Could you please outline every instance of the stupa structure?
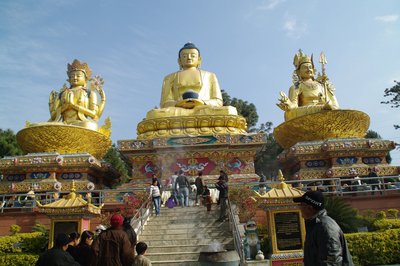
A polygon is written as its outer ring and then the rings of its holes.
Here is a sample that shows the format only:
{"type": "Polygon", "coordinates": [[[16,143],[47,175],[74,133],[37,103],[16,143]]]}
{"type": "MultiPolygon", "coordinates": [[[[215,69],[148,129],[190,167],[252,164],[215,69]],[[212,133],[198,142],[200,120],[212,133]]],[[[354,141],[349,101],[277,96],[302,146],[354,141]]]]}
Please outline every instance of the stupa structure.
{"type": "Polygon", "coordinates": [[[186,176],[195,176],[201,171],[206,180],[211,178],[213,183],[220,170],[227,172],[233,181],[242,182],[258,180],[254,167],[254,159],[256,152],[265,142],[265,134],[248,134],[245,117],[239,116],[235,107],[231,106],[224,106],[220,87],[216,75],[200,68],[202,58],[199,49],[192,43],[187,43],[178,51],[178,61],[180,70],[166,76],[163,80],[160,107],[150,110],[144,119],[137,126],[137,140],[121,140],[117,142],[119,150],[129,162],[132,167],[132,185],[140,186],[148,183],[153,175],[165,180],[181,169],[186,176]]]}
{"type": "Polygon", "coordinates": [[[351,178],[357,176],[367,176],[370,169],[374,168],[380,176],[399,175],[398,167],[389,165],[385,158],[388,152],[396,147],[393,141],[378,139],[365,139],[370,122],[369,116],[365,113],[357,110],[341,109],[335,95],[335,89],[326,74],[325,70],[326,58],[322,52],[319,60],[322,66],[322,72],[315,77],[316,70],[314,65],[313,58],[308,56],[300,50],[294,57],[293,85],[289,90],[289,96],[281,91],[278,105],[285,113],[285,122],[274,129],[274,136],[278,143],[285,149],[278,157],[286,177],[293,180],[297,179],[340,178],[351,178]]]}
{"type": "Polygon", "coordinates": [[[118,175],[110,167],[100,161],[111,146],[110,136],[111,132],[111,124],[110,119],[105,119],[105,125],[98,127],[98,121],[103,112],[106,100],[102,78],[98,76],[92,77],[92,71],[86,63],[75,60],[67,67],[69,87],[65,83],[58,92],[54,90],[50,93],[49,102],[50,119],[46,122],[34,123],[27,122],[25,127],[17,133],[17,142],[27,155],[0,158],[0,172],[3,177],[0,183],[0,193],[22,193],[30,191],[41,192],[71,190],[73,180],[77,190],[90,190],[103,188],[104,184],[111,183],[118,175]]]}

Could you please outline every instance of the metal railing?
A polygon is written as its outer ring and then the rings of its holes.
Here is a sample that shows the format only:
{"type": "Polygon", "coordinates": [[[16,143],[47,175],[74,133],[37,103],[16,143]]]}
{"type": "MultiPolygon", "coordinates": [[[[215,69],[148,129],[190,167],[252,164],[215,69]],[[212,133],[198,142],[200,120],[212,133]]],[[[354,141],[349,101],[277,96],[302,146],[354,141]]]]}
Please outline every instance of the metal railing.
{"type": "Polygon", "coordinates": [[[240,258],[240,264],[238,265],[242,266],[245,265],[245,257],[243,243],[239,228],[238,226],[239,222],[236,218],[235,215],[236,211],[231,204],[229,199],[227,199],[229,223],[231,231],[232,231],[233,238],[235,249],[237,252],[240,258]]]}
{"type": "Polygon", "coordinates": [[[135,231],[137,235],[138,235],[142,234],[145,224],[146,226],[147,221],[151,215],[152,205],[152,198],[151,196],[147,198],[147,199],[141,206],[131,220],[130,224],[131,226],[135,231]]]}

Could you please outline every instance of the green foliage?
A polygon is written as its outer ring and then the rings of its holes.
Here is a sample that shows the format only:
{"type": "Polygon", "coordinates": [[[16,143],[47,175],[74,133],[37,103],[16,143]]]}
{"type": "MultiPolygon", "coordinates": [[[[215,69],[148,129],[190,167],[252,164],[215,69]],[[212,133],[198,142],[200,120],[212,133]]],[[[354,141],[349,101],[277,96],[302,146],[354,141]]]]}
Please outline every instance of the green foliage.
{"type": "Polygon", "coordinates": [[[126,183],[129,179],[129,168],[127,164],[122,159],[120,154],[116,148],[115,149],[115,145],[113,145],[108,151],[104,157],[103,160],[112,165],[121,175],[121,180],[126,183]]]}
{"type": "Polygon", "coordinates": [[[14,235],[20,232],[21,231],[21,227],[15,224],[14,224],[10,226],[10,231],[11,235],[14,235]]]}
{"type": "Polygon", "coordinates": [[[276,141],[273,135],[272,130],[273,125],[272,122],[268,122],[261,124],[259,128],[254,130],[258,132],[263,132],[266,134],[267,142],[257,153],[255,159],[255,170],[257,174],[267,176],[276,176],[279,168],[279,164],[277,160],[277,157],[283,150],[276,141]]]}
{"type": "Polygon", "coordinates": [[[386,218],[386,214],[385,211],[380,211],[376,213],[376,219],[378,220],[385,219],[386,218]]]}
{"type": "Polygon", "coordinates": [[[272,245],[271,240],[269,237],[268,230],[268,226],[266,225],[257,225],[258,237],[259,235],[260,241],[260,246],[261,250],[267,259],[268,258],[269,258],[272,252],[272,245]]]}
{"type": "Polygon", "coordinates": [[[255,105],[244,100],[235,98],[231,98],[229,94],[222,90],[223,104],[225,106],[233,106],[237,108],[238,113],[246,119],[248,129],[250,129],[256,125],[258,121],[258,114],[255,105]]]}
{"type": "Polygon", "coordinates": [[[377,230],[381,231],[391,229],[400,229],[400,220],[398,219],[380,219],[374,221],[373,224],[374,229],[377,230]]]}
{"type": "Polygon", "coordinates": [[[398,217],[399,210],[395,209],[388,209],[387,213],[388,211],[388,213],[391,217],[392,218],[397,219],[398,217]]]}
{"type": "MultiPolygon", "coordinates": [[[[389,97],[391,98],[387,101],[383,101],[380,103],[384,104],[388,104],[392,107],[390,108],[398,108],[400,105],[400,82],[394,80],[395,84],[394,86],[390,88],[386,88],[384,92],[384,97],[389,97]]],[[[400,126],[398,125],[394,125],[395,129],[396,129],[400,128],[400,126]]]]}
{"type": "Polygon", "coordinates": [[[35,254],[23,253],[19,253],[17,254],[0,254],[0,265],[7,266],[28,266],[35,265],[35,264],[39,257],[39,255],[35,254]]]}
{"type": "Polygon", "coordinates": [[[32,227],[32,231],[35,232],[39,232],[46,236],[50,235],[49,234],[49,231],[43,224],[37,223],[33,226],[32,227]]]}
{"type": "Polygon", "coordinates": [[[19,155],[23,154],[23,152],[19,147],[16,140],[16,136],[12,130],[8,129],[6,130],[0,129],[0,158],[4,157],[5,156],[12,156],[19,155]]]}
{"type": "Polygon", "coordinates": [[[234,187],[230,187],[229,194],[229,199],[231,203],[236,205],[239,211],[239,216],[240,222],[246,222],[251,219],[255,216],[256,212],[257,205],[255,199],[251,196],[253,196],[253,190],[248,186],[232,186],[234,187]]]}
{"type": "Polygon", "coordinates": [[[23,252],[35,254],[40,254],[41,251],[46,244],[48,240],[47,236],[43,234],[38,232],[32,233],[23,233],[17,234],[10,236],[6,236],[0,237],[0,254],[11,253],[21,253],[23,252]]]}
{"type": "Polygon", "coordinates": [[[329,216],[336,221],[343,231],[343,232],[347,233],[352,232],[356,232],[358,224],[357,223],[357,210],[353,208],[341,198],[337,197],[325,197],[325,207],[327,211],[329,216]]]}
{"type": "Polygon", "coordinates": [[[379,265],[399,263],[400,259],[400,229],[395,229],[393,230],[387,230],[383,232],[361,233],[346,234],[346,239],[351,253],[354,261],[356,265],[379,265]]]}

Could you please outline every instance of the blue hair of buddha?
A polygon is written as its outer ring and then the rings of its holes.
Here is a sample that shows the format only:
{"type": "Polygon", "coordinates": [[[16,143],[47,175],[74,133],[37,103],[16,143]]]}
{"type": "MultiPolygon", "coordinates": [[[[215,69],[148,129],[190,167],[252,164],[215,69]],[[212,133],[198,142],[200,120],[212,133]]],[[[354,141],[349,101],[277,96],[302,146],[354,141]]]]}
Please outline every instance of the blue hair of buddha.
{"type": "Polygon", "coordinates": [[[189,42],[185,44],[184,45],[179,51],[178,54],[178,58],[180,57],[180,53],[182,50],[189,49],[196,49],[198,52],[200,57],[200,50],[195,46],[196,45],[190,42],[189,42]]]}

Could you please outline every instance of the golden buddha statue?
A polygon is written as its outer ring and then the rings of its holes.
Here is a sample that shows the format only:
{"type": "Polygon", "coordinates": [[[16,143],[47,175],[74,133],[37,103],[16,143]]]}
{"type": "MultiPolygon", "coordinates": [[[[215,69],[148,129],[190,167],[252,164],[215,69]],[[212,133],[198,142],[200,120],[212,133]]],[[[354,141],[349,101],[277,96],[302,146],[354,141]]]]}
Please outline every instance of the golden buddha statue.
{"type": "Polygon", "coordinates": [[[222,95],[216,75],[213,73],[200,69],[201,58],[199,49],[192,43],[187,43],[179,50],[178,57],[179,71],[166,76],[163,81],[160,108],[153,109],[148,112],[145,119],[137,125],[138,139],[150,139],[162,137],[181,136],[192,136],[222,134],[242,134],[246,133],[247,127],[246,121],[243,117],[238,115],[236,108],[232,106],[223,106],[223,102],[222,95]]]}
{"type": "Polygon", "coordinates": [[[276,141],[284,148],[289,148],[299,142],[310,141],[325,140],[333,138],[360,138],[364,137],[369,126],[370,120],[368,115],[360,111],[348,109],[340,109],[334,93],[335,90],[325,73],[325,68],[326,60],[325,55],[321,52],[320,61],[322,65],[322,73],[315,78],[315,69],[312,56],[310,58],[300,50],[294,57],[295,70],[293,74],[293,85],[289,90],[289,96],[282,92],[279,100],[278,107],[285,111],[285,122],[279,125],[275,128],[273,133],[276,141]]]}
{"type": "Polygon", "coordinates": [[[49,104],[49,108],[51,116],[49,122],[62,122],[66,124],[75,125],[94,130],[98,130],[97,122],[103,111],[106,99],[105,94],[102,88],[103,80],[99,77],[91,78],[92,71],[86,63],[81,63],[79,60],[75,59],[72,64],[68,64],[68,80],[70,84],[69,89],[65,84],[59,93],[53,90],[50,95],[49,104]],[[101,98],[99,105],[96,92],[97,91],[101,98]]]}
{"type": "Polygon", "coordinates": [[[178,63],[180,67],[180,71],[170,74],[165,77],[163,82],[161,99],[160,104],[160,109],[154,109],[148,112],[146,119],[150,119],[162,117],[197,115],[211,115],[215,114],[224,115],[237,115],[237,111],[235,107],[229,106],[223,106],[222,94],[220,88],[216,75],[213,73],[206,71],[200,69],[201,61],[200,50],[192,43],[186,43],[180,50],[178,54],[178,63]]]}
{"type": "Polygon", "coordinates": [[[105,119],[104,126],[98,127],[98,121],[104,109],[106,98],[102,87],[104,83],[101,77],[97,76],[91,78],[92,72],[87,64],[75,59],[72,64],[68,64],[68,68],[67,72],[68,76],[69,87],[64,84],[59,93],[53,90],[50,94],[49,103],[50,118],[48,122],[31,123],[27,122],[25,128],[21,130],[17,133],[17,139],[18,143],[23,150],[28,153],[47,152],[57,152],[61,154],[72,153],[89,153],[98,158],[102,158],[111,145],[110,135],[111,133],[111,123],[109,118],[105,119]],[[98,100],[98,94],[100,97],[100,103],[98,100]]]}
{"type": "Polygon", "coordinates": [[[318,112],[322,110],[334,110],[340,108],[334,94],[334,88],[325,74],[323,68],[323,75],[319,75],[317,79],[314,78],[315,70],[312,55],[310,58],[300,50],[294,57],[294,62],[295,70],[293,76],[293,86],[290,87],[289,92],[289,97],[283,92],[280,93],[281,97],[279,100],[278,107],[285,111],[285,121],[287,121],[297,117],[318,112]]]}

